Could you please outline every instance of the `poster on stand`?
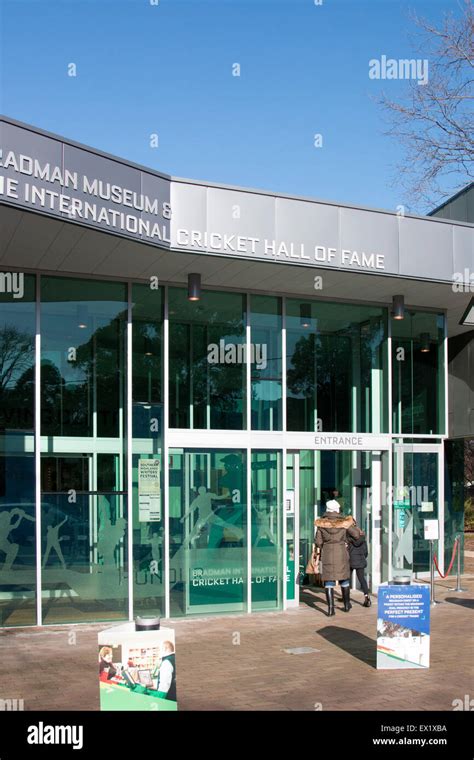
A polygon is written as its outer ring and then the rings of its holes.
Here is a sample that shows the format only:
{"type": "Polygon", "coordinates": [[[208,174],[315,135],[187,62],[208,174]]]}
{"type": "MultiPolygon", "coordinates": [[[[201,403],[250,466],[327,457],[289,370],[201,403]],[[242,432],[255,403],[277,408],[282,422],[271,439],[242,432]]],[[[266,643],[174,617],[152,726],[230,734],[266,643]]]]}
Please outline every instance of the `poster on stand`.
{"type": "Polygon", "coordinates": [[[390,585],[379,587],[378,594],[377,638],[377,669],[416,669],[429,667],[430,645],[430,588],[423,586],[407,586],[390,585]]]}

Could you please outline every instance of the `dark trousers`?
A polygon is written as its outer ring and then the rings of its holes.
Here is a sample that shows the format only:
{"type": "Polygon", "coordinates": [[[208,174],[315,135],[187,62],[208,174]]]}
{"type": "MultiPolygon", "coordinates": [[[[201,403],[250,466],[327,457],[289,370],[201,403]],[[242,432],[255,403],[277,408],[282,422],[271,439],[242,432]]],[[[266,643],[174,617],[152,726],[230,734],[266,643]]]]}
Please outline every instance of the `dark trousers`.
{"type": "Polygon", "coordinates": [[[365,576],[364,572],[364,568],[356,568],[356,572],[357,578],[361,586],[362,590],[365,595],[369,595],[369,590],[365,576]]]}

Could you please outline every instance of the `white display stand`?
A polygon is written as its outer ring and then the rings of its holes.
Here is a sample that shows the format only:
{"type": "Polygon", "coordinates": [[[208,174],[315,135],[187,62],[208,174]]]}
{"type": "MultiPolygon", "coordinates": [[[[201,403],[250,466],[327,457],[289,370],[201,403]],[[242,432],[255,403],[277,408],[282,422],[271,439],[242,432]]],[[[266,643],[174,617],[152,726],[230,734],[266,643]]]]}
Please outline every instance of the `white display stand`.
{"type": "Polygon", "coordinates": [[[168,628],[146,631],[136,631],[134,621],[106,629],[98,634],[98,649],[100,696],[100,709],[109,711],[120,710],[128,711],[132,710],[177,711],[175,645],[175,629],[168,628]]]}

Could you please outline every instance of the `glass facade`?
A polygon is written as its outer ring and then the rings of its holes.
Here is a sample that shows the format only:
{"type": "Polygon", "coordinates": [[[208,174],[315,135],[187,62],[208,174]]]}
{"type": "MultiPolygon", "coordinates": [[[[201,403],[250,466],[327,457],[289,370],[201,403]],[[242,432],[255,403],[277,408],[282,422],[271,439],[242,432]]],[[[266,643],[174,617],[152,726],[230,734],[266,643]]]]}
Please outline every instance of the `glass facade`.
{"type": "Polygon", "coordinates": [[[188,301],[186,290],[181,288],[169,288],[169,424],[171,428],[244,429],[246,425],[246,367],[245,360],[246,338],[246,298],[242,294],[207,291],[201,301],[188,301]]]}
{"type": "MultiPolygon", "coordinates": [[[[444,316],[412,310],[402,324],[392,320],[392,379],[388,375],[390,345],[387,307],[203,290],[199,301],[190,302],[183,287],[63,277],[25,275],[23,298],[0,292],[0,626],[119,620],[138,613],[176,616],[282,609],[295,595],[295,583],[302,582],[313,539],[314,521],[330,498],[337,498],[345,514],[351,513],[371,533],[372,452],[311,448],[310,432],[388,434],[390,422],[400,445],[407,443],[402,434],[423,434],[428,445],[444,430],[444,316]],[[389,409],[389,380],[393,402],[389,409]]],[[[446,494],[443,506],[439,495],[440,461],[439,454],[394,446],[392,474],[384,457],[382,478],[415,493],[426,486],[416,510],[399,517],[403,509],[382,506],[381,578],[408,564],[416,572],[426,571],[426,545],[421,536],[423,513],[432,504],[431,516],[444,515],[446,558],[461,522],[457,496],[446,494]]],[[[456,495],[455,458],[448,473],[456,495]]]]}
{"type": "Polygon", "coordinates": [[[444,316],[439,314],[410,310],[403,320],[392,320],[392,427],[394,433],[407,434],[445,434],[445,401],[444,316]]]}
{"type": "Polygon", "coordinates": [[[163,504],[163,429],[164,425],[163,408],[163,352],[164,300],[163,289],[153,289],[149,285],[133,284],[131,288],[131,318],[132,326],[131,349],[132,437],[133,556],[133,586],[134,610],[139,613],[165,615],[165,573],[164,548],[165,541],[163,504]]]}
{"type": "Polygon", "coordinates": [[[250,299],[251,305],[250,317],[252,354],[251,359],[251,427],[255,430],[282,430],[282,299],[277,297],[257,295],[252,295],[250,299]]]}
{"type": "Polygon", "coordinates": [[[35,277],[26,275],[24,279],[24,294],[22,299],[15,300],[9,293],[0,293],[0,564],[0,625],[27,625],[36,623],[35,461],[34,420],[35,376],[35,277]]]}
{"type": "Polygon", "coordinates": [[[127,285],[119,283],[41,276],[40,330],[41,334],[41,476],[42,586],[43,622],[50,623],[122,619],[128,612],[127,492],[125,459],[126,401],[125,365],[126,359],[127,285]]]}
{"type": "Polygon", "coordinates": [[[169,491],[170,555],[170,600],[172,616],[194,613],[241,612],[246,609],[247,589],[247,528],[246,485],[247,469],[246,452],[239,450],[202,450],[170,449],[169,459],[170,485],[169,491]]]}
{"type": "Polygon", "coordinates": [[[322,302],[287,299],[286,310],[287,379],[287,409],[288,429],[298,431],[325,431],[388,432],[386,404],[387,396],[387,310],[379,307],[353,305],[322,302]]]}

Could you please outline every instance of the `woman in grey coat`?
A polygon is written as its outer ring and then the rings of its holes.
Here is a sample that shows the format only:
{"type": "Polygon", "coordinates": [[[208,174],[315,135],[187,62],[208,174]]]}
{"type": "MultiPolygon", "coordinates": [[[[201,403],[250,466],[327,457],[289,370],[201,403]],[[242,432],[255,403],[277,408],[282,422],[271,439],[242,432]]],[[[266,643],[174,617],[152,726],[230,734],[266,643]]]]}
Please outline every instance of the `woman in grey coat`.
{"type": "Polygon", "coordinates": [[[361,533],[352,516],[340,515],[340,504],[334,500],[329,500],[326,505],[326,513],[315,521],[317,529],[315,540],[316,556],[317,563],[322,562],[322,579],[324,583],[328,608],[328,616],[335,615],[334,602],[334,588],[338,580],[342,590],[344,606],[344,611],[348,612],[352,606],[350,602],[350,566],[348,544],[348,537],[358,539],[361,533]]]}

